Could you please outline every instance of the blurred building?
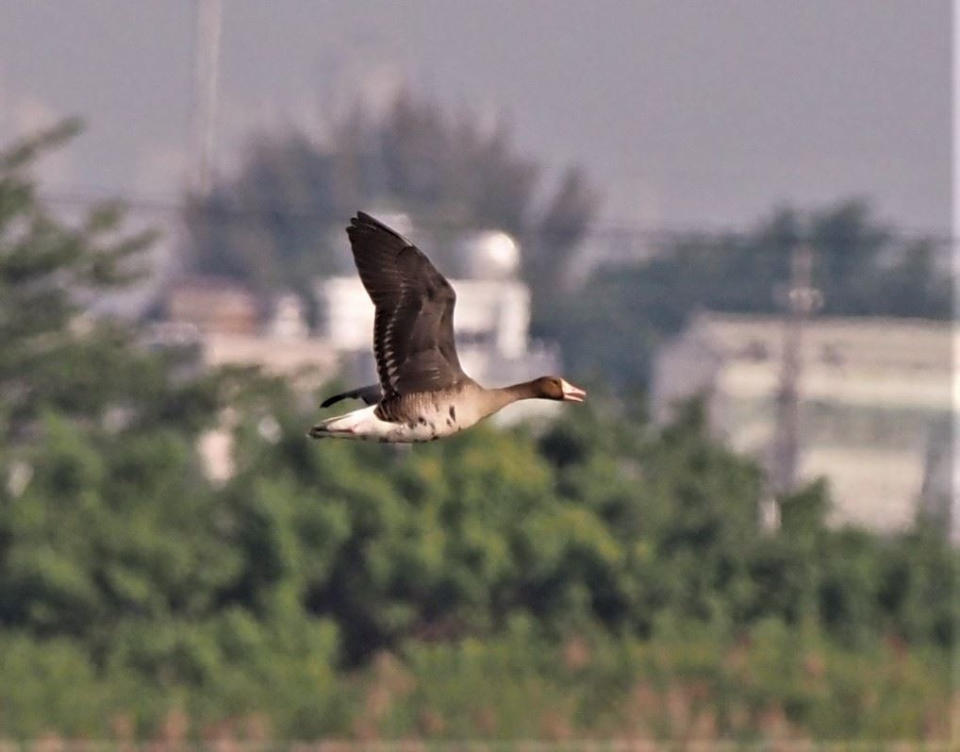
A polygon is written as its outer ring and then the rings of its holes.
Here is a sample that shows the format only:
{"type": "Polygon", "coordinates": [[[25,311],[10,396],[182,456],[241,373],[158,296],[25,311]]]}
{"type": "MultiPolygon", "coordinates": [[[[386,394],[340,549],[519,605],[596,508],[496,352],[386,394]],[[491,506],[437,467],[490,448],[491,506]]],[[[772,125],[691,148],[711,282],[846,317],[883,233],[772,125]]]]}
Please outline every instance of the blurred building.
{"type": "MultiPolygon", "coordinates": [[[[513,280],[450,279],[457,293],[455,313],[455,333],[459,350],[473,350],[486,356],[498,356],[505,359],[524,359],[530,351],[528,332],[530,309],[529,291],[523,283],[513,280]]],[[[325,278],[317,281],[315,288],[321,319],[318,334],[339,351],[371,351],[374,321],[374,308],[359,278],[354,276],[325,278]]]]}
{"type": "Polygon", "coordinates": [[[230,280],[217,277],[190,277],[174,283],[166,294],[166,319],[173,324],[187,324],[197,327],[200,331],[245,334],[253,333],[258,326],[259,306],[256,297],[242,286],[230,280]]]}
{"type": "MultiPolygon", "coordinates": [[[[147,346],[188,351],[187,367],[190,371],[227,365],[258,366],[267,373],[285,377],[300,390],[306,392],[317,388],[334,377],[340,366],[338,352],[325,340],[311,336],[302,299],[293,293],[282,293],[266,298],[258,297],[239,282],[218,277],[189,277],[171,283],[165,293],[163,319],[145,327],[144,341],[147,346]]],[[[233,416],[228,409],[221,417],[219,425],[204,432],[199,438],[198,447],[208,478],[217,484],[227,481],[234,473],[233,448],[233,416]]],[[[262,423],[260,433],[270,440],[271,427],[262,423]]]]}
{"type": "Polygon", "coordinates": [[[306,388],[314,388],[333,377],[338,367],[336,350],[327,342],[311,336],[302,300],[293,293],[282,293],[267,299],[259,298],[239,283],[222,278],[192,277],[172,283],[167,291],[164,319],[148,327],[146,338],[151,346],[191,347],[196,348],[199,366],[208,367],[227,365],[253,365],[263,367],[266,372],[296,378],[298,384],[306,388]]]}
{"type": "MultiPolygon", "coordinates": [[[[880,530],[894,530],[911,524],[918,510],[956,525],[950,486],[955,455],[949,439],[956,411],[953,400],[954,355],[960,327],[948,322],[870,318],[822,318],[806,322],[799,356],[797,481],[827,477],[835,506],[831,516],[835,523],[852,522],[880,530]]],[[[780,388],[783,358],[784,324],[781,317],[709,314],[698,316],[681,335],[662,349],[655,360],[652,390],[652,412],[656,421],[666,422],[676,402],[700,394],[705,398],[711,427],[738,450],[752,454],[769,466],[776,437],[776,399],[780,388]]]]}

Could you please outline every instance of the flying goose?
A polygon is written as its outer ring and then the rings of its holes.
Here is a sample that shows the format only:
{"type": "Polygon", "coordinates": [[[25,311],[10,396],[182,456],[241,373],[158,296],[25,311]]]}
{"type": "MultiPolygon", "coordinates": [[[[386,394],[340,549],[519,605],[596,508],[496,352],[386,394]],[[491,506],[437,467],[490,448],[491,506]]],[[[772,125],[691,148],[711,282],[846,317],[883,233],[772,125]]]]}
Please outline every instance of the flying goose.
{"type": "Polygon", "coordinates": [[[393,230],[367,214],[359,212],[346,229],[360,278],[375,307],[373,346],[379,383],[331,396],[320,405],[326,407],[346,398],[359,398],[369,406],[323,420],[310,429],[308,436],[318,439],[332,437],[402,443],[429,441],[448,436],[471,426],[517,400],[533,398],[583,402],[587,392],[556,376],[546,376],[507,387],[485,389],[462,371],[454,342],[453,315],[456,298],[453,288],[416,246],[393,230]]]}

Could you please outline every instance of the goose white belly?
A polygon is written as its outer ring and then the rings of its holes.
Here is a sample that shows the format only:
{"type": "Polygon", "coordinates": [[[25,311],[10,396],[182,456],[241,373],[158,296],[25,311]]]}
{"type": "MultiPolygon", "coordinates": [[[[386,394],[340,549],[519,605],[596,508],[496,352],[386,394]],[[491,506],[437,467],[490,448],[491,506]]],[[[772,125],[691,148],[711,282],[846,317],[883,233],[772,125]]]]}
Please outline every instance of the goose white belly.
{"type": "Polygon", "coordinates": [[[420,412],[416,417],[403,422],[384,421],[376,414],[377,406],[373,405],[322,421],[310,430],[309,435],[313,438],[333,437],[377,441],[389,443],[410,443],[430,441],[451,435],[473,423],[465,424],[457,420],[456,411],[449,406],[444,409],[439,406],[420,412]]]}

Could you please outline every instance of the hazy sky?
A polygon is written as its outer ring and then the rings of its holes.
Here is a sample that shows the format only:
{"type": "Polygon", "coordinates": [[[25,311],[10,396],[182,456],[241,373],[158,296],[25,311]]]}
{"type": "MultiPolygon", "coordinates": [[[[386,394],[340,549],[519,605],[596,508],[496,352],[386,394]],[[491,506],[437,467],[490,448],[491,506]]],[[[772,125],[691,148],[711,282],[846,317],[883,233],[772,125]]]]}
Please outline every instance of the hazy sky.
{"type": "MultiPolygon", "coordinates": [[[[653,227],[738,226],[753,221],[779,202],[818,205],[855,194],[872,198],[882,217],[913,230],[949,228],[950,182],[950,0],[726,0],[437,2],[281,0],[224,0],[217,162],[223,170],[235,163],[249,129],[302,124],[321,134],[325,118],[361,89],[370,97],[403,82],[455,109],[468,107],[486,118],[500,113],[513,125],[518,147],[554,167],[577,161],[605,194],[605,218],[653,227]]],[[[0,4],[0,141],[66,114],[83,115],[88,132],[41,172],[47,191],[175,198],[189,176],[195,17],[194,0],[6,0],[0,4]]]]}

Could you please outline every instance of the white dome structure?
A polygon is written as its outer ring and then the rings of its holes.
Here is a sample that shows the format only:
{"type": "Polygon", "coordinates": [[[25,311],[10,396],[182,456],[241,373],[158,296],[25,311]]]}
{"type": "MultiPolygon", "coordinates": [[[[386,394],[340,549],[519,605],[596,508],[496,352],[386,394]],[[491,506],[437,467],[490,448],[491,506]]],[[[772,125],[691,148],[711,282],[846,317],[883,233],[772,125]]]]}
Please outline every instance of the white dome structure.
{"type": "Polygon", "coordinates": [[[502,279],[510,279],[516,277],[520,269],[520,249],[513,237],[501,230],[485,230],[470,235],[461,242],[461,251],[466,273],[470,278],[491,280],[502,279]]]}

